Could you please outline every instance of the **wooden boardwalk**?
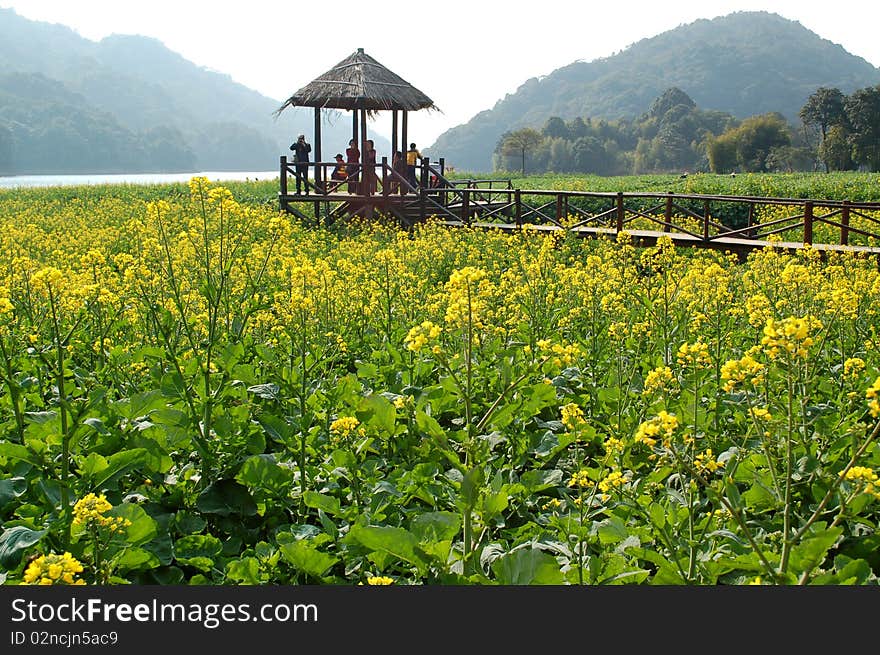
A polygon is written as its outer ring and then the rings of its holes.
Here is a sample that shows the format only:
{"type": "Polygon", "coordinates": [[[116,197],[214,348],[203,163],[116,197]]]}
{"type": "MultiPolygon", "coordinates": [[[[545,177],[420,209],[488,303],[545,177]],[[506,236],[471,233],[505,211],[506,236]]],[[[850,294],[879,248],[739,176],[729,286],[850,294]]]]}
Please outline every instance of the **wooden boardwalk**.
{"type": "Polygon", "coordinates": [[[376,192],[369,194],[344,192],[345,184],[327,190],[311,187],[308,197],[287,193],[287,178],[291,167],[282,156],[279,207],[307,221],[329,224],[345,216],[387,216],[408,228],[431,219],[451,228],[495,229],[509,232],[526,229],[554,232],[565,231],[581,238],[614,238],[625,230],[636,244],[649,246],[666,236],[677,245],[729,251],[743,258],[751,251],[771,246],[788,250],[802,249],[807,245],[822,253],[840,252],[880,255],[880,204],[842,200],[804,199],[646,192],[618,193],[514,189],[508,180],[445,179],[442,161],[436,168],[425,159],[422,164],[422,185],[413,188],[384,162],[377,166],[376,192]],[[772,208],[773,219],[760,218],[760,211],[772,208]],[[401,188],[406,193],[390,192],[401,188]]]}

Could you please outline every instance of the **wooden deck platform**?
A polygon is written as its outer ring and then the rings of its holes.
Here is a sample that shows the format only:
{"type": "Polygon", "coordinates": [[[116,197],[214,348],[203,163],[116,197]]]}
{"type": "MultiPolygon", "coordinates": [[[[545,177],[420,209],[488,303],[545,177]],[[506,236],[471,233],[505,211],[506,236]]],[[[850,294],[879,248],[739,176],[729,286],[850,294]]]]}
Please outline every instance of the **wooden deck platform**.
{"type": "Polygon", "coordinates": [[[649,246],[665,235],[679,246],[701,247],[730,252],[744,258],[750,251],[770,247],[787,250],[803,249],[807,244],[820,253],[859,253],[872,256],[880,255],[880,203],[837,200],[722,196],[649,192],[619,193],[513,189],[510,180],[490,180],[446,179],[441,168],[434,168],[425,159],[422,180],[432,179],[432,186],[413,187],[383,162],[377,169],[377,194],[350,193],[343,186],[327,190],[313,187],[311,195],[289,194],[286,179],[290,166],[282,156],[281,167],[282,177],[279,208],[315,224],[331,224],[344,216],[386,216],[407,228],[431,218],[450,228],[496,229],[508,232],[526,229],[557,232],[566,231],[580,238],[615,238],[625,230],[638,245],[649,246]],[[388,193],[398,183],[407,193],[388,193]],[[761,220],[759,209],[771,207],[761,220]]]}

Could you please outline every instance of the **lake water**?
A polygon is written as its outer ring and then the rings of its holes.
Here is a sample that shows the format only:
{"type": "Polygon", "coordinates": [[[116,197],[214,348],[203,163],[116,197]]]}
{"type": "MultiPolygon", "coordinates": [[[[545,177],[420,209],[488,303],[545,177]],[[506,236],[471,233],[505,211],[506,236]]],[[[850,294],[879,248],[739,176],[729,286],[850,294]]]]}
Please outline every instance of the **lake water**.
{"type": "Polygon", "coordinates": [[[27,175],[0,177],[0,188],[14,188],[113,184],[157,184],[179,182],[188,182],[192,177],[201,176],[213,182],[232,181],[257,181],[270,180],[278,177],[279,171],[233,171],[186,173],[110,174],[62,175],[27,175]]]}

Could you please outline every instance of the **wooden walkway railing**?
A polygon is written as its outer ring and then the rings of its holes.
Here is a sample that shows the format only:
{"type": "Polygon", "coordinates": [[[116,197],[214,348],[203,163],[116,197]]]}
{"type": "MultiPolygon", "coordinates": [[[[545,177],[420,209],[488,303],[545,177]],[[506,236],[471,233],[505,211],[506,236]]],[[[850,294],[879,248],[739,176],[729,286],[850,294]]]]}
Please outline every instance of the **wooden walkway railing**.
{"type": "MultiPolygon", "coordinates": [[[[421,181],[431,180],[433,185],[412,186],[383,160],[377,167],[375,195],[337,193],[338,188],[312,188],[316,219],[321,218],[320,204],[336,203],[335,207],[324,212],[328,220],[365,206],[396,217],[407,227],[431,217],[450,227],[490,228],[509,231],[530,228],[549,231],[563,230],[583,237],[614,236],[624,231],[647,245],[664,235],[683,245],[706,247],[743,253],[772,244],[785,248],[801,248],[806,244],[825,250],[859,250],[880,254],[880,203],[831,200],[642,192],[596,192],[514,189],[509,180],[485,179],[446,179],[441,161],[438,167],[426,160],[422,162],[421,181]]],[[[286,175],[294,167],[282,158],[281,193],[281,207],[307,218],[290,205],[304,198],[287,194],[286,175]]]]}

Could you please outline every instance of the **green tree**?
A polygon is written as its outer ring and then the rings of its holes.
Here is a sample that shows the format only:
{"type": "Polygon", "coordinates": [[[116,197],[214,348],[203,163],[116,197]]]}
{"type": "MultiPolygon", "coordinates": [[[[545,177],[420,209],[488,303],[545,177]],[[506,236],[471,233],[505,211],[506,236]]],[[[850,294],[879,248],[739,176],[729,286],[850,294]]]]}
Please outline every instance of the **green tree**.
{"type": "Polygon", "coordinates": [[[736,130],[728,130],[720,136],[708,139],[706,147],[710,171],[714,173],[727,173],[735,171],[737,163],[736,130]]]}
{"type": "MultiPolygon", "coordinates": [[[[818,128],[821,138],[817,148],[821,149],[828,136],[828,130],[833,126],[843,124],[846,117],[844,105],[846,96],[838,89],[834,88],[820,87],[815,93],[810,96],[799,112],[799,116],[805,126],[818,128]]],[[[826,173],[830,168],[830,162],[822,158],[826,173]]]]}
{"type": "Polygon", "coordinates": [[[568,139],[570,138],[569,129],[563,120],[559,117],[553,116],[548,119],[541,133],[544,138],[555,138],[568,139]]]}
{"type": "Polygon", "coordinates": [[[538,146],[542,139],[541,135],[534,128],[522,128],[511,133],[507,134],[501,145],[501,154],[507,156],[519,156],[521,164],[521,174],[525,176],[526,166],[526,152],[538,146]]]}
{"type": "Polygon", "coordinates": [[[845,109],[848,122],[851,129],[849,139],[852,145],[854,159],[857,163],[867,165],[871,171],[880,171],[880,85],[857,90],[845,99],[845,109]]]}
{"type": "Polygon", "coordinates": [[[774,148],[791,145],[791,137],[788,125],[783,116],[774,112],[746,118],[735,131],[735,140],[738,165],[744,170],[759,172],[767,172],[767,159],[774,148]]]}
{"type": "Polygon", "coordinates": [[[829,129],[825,138],[820,145],[818,149],[818,154],[822,161],[826,163],[826,172],[829,168],[832,170],[841,171],[853,169],[852,148],[849,139],[849,132],[843,125],[833,125],[829,129]]]}

